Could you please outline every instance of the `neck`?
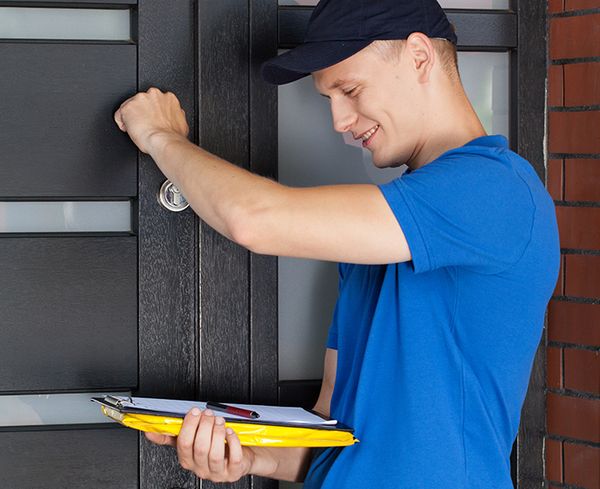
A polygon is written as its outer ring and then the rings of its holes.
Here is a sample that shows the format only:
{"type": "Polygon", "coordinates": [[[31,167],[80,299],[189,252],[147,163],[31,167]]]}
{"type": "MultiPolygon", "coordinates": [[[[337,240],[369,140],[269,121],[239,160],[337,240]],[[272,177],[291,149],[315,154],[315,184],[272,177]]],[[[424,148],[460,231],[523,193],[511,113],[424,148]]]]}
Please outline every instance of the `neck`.
{"type": "Polygon", "coordinates": [[[427,132],[423,134],[414,154],[406,164],[410,168],[414,170],[431,162],[447,151],[460,147],[477,138],[487,134],[476,113],[468,99],[460,82],[451,83],[447,82],[442,90],[435,91],[441,95],[431,98],[430,107],[433,109],[428,112],[431,116],[429,121],[422,127],[427,127],[427,132]]]}

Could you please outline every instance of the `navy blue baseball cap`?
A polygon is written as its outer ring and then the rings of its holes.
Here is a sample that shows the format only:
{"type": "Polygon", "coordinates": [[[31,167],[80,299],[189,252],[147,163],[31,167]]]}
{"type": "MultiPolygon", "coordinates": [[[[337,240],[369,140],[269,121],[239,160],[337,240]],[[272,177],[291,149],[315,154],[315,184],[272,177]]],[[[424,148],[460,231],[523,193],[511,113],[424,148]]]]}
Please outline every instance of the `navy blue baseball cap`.
{"type": "Polygon", "coordinates": [[[303,44],[262,64],[262,76],[267,82],[279,85],[288,83],[338,63],[358,52],[376,40],[405,40],[412,32],[421,32],[429,37],[447,39],[456,45],[457,39],[453,27],[448,20],[445,13],[436,0],[321,0],[315,8],[309,22],[307,32],[303,44]]]}

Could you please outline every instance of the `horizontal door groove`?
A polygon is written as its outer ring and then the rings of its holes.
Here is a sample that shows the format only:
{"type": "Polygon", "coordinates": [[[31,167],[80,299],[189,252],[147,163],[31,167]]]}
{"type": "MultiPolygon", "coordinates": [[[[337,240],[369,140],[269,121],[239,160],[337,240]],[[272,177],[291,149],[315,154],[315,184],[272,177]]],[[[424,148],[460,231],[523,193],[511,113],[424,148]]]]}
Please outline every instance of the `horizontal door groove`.
{"type": "Polygon", "coordinates": [[[0,240],[15,238],[90,238],[94,238],[98,237],[105,238],[114,238],[133,237],[138,236],[132,232],[77,232],[67,233],[63,232],[51,233],[46,232],[40,233],[29,232],[27,233],[0,233],[0,240]]]}
{"type": "Polygon", "coordinates": [[[13,201],[9,202],[0,200],[0,234],[11,233],[37,234],[42,233],[97,233],[108,232],[131,233],[133,228],[133,207],[131,202],[125,201],[104,201],[100,202],[88,201],[84,202],[64,201],[13,201]]]}
{"type": "Polygon", "coordinates": [[[115,422],[113,423],[86,423],[54,425],[19,426],[0,426],[0,433],[40,432],[65,431],[99,430],[109,430],[120,429],[124,430],[129,429],[115,422]]]}
{"type": "Polygon", "coordinates": [[[64,4],[59,7],[32,7],[0,6],[0,17],[3,21],[0,25],[0,38],[9,39],[18,39],[95,40],[108,40],[127,41],[131,40],[131,10],[127,8],[114,9],[96,8],[64,8],[64,4]]]}
{"type": "Polygon", "coordinates": [[[104,9],[116,8],[121,9],[128,5],[137,6],[137,0],[40,0],[36,1],[26,0],[5,0],[0,2],[0,6],[37,7],[56,7],[81,8],[91,8],[96,6],[104,9]]]}

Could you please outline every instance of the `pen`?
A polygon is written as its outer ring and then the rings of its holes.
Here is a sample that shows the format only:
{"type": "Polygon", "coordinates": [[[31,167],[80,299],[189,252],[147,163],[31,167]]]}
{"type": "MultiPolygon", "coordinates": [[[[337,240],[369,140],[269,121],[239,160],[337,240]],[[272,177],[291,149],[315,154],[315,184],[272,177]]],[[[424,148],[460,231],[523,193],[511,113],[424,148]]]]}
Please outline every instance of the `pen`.
{"type": "Polygon", "coordinates": [[[219,403],[213,402],[206,402],[206,408],[221,412],[222,412],[247,418],[255,419],[261,417],[257,412],[245,409],[235,407],[219,403]]]}

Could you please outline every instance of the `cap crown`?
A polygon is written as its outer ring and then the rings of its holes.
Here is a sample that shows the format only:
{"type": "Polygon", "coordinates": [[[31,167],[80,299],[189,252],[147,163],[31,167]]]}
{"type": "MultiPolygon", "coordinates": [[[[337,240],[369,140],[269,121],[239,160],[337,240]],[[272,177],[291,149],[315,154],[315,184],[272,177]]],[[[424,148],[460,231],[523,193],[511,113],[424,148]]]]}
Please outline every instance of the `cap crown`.
{"type": "Polygon", "coordinates": [[[321,0],[313,11],[304,42],[371,40],[382,40],[405,39],[413,32],[421,32],[432,38],[445,38],[456,44],[457,39],[453,28],[439,4],[436,0],[321,0]]]}

